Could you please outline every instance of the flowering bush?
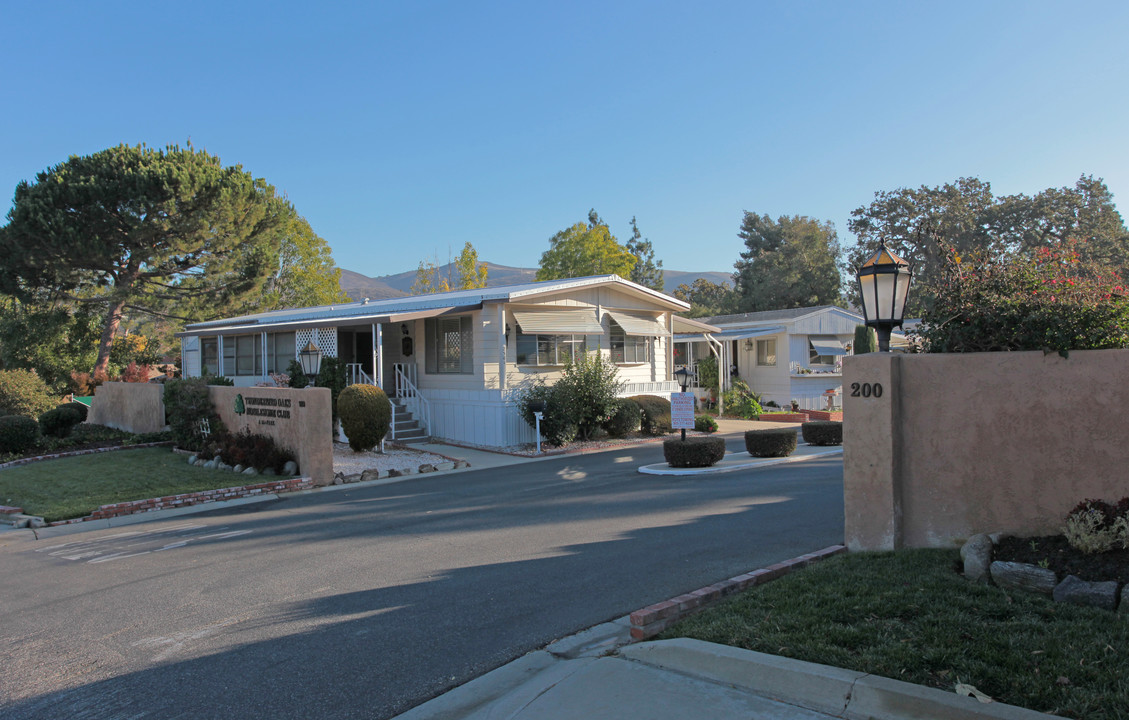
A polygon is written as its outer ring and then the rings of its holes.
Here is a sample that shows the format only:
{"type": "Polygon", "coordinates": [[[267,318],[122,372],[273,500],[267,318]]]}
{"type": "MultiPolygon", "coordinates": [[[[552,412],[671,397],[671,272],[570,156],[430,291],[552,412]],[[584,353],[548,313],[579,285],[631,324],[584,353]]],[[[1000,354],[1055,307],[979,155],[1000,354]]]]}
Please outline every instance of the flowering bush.
{"type": "Polygon", "coordinates": [[[931,289],[936,298],[923,315],[920,335],[926,352],[965,352],[1031,350],[1056,351],[1065,356],[1069,350],[1129,347],[1129,298],[1115,270],[1081,260],[1080,243],[1073,241],[1038,249],[1033,256],[990,257],[984,254],[962,254],[940,241],[943,260],[940,281],[931,289]]]}
{"type": "Polygon", "coordinates": [[[1115,505],[1101,500],[1085,500],[1068,513],[1062,532],[1070,545],[1077,550],[1089,554],[1105,552],[1116,548],[1129,549],[1129,497],[1125,497],[1115,505]]]}

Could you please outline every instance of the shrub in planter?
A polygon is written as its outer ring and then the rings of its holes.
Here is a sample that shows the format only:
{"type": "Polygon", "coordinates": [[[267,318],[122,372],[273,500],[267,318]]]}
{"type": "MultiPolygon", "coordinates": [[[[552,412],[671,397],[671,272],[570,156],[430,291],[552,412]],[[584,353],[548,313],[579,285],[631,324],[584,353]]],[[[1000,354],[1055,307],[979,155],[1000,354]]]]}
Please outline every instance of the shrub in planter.
{"type": "Polygon", "coordinates": [[[744,436],[746,449],[752,457],[785,457],[794,452],[797,446],[797,435],[794,429],[788,428],[770,428],[772,429],[754,430],[746,431],[744,436]]]}
{"type": "Polygon", "coordinates": [[[688,437],[685,441],[676,437],[664,439],[663,444],[664,458],[671,467],[690,468],[712,466],[722,459],[725,453],[725,439],[720,437],[688,437]]]}
{"type": "Polygon", "coordinates": [[[388,398],[382,389],[374,385],[354,384],[343,389],[338,398],[338,410],[343,431],[348,438],[350,447],[355,451],[365,451],[376,447],[389,431],[391,423],[391,408],[388,398]]]}
{"type": "Polygon", "coordinates": [[[695,415],[695,430],[701,432],[712,433],[718,431],[718,425],[715,419],[709,415],[695,415]]]}
{"type": "Polygon", "coordinates": [[[605,430],[610,437],[620,438],[641,428],[642,412],[637,402],[629,398],[622,398],[615,401],[613,405],[611,415],[604,425],[605,430]]]}
{"type": "Polygon", "coordinates": [[[610,417],[622,385],[617,378],[618,368],[598,353],[580,353],[564,367],[561,378],[552,386],[553,406],[564,410],[567,422],[577,427],[577,436],[582,440],[591,439],[610,417]]]}
{"type": "Polygon", "coordinates": [[[262,470],[272,467],[276,473],[281,473],[286,463],[290,461],[296,461],[295,455],[289,450],[280,446],[269,436],[254,434],[244,431],[236,434],[222,433],[213,435],[204,446],[199,455],[210,457],[218,457],[229,466],[241,465],[262,470]]]}
{"type": "Polygon", "coordinates": [[[39,416],[38,422],[43,435],[59,438],[64,438],[68,436],[73,428],[82,421],[82,417],[78,410],[64,405],[47,411],[39,416]]]}
{"type": "Polygon", "coordinates": [[[642,432],[649,435],[661,435],[671,432],[671,407],[668,399],[649,395],[639,395],[629,398],[638,404],[642,412],[641,427],[642,432]]]}
{"type": "Polygon", "coordinates": [[[49,389],[45,383],[34,370],[14,369],[10,370],[0,370],[0,415],[24,415],[34,420],[41,414],[55,407],[56,401],[52,399],[49,389]]]}
{"type": "Polygon", "coordinates": [[[531,428],[537,427],[534,412],[541,412],[540,433],[550,444],[561,446],[576,438],[577,428],[568,415],[567,408],[561,407],[552,387],[537,383],[521,392],[518,397],[518,412],[531,428]]]}
{"type": "Polygon", "coordinates": [[[64,407],[73,409],[80,414],[80,422],[86,422],[89,414],[89,407],[83,403],[74,401],[60,405],[59,407],[64,407]]]}
{"type": "Polygon", "coordinates": [[[801,430],[804,441],[810,445],[823,446],[842,445],[842,423],[837,421],[810,421],[802,423],[801,430]]]}
{"type": "Polygon", "coordinates": [[[212,433],[223,432],[223,425],[209,397],[207,387],[208,378],[187,378],[167,381],[164,386],[164,401],[167,419],[174,440],[179,447],[191,450],[200,450],[201,444],[200,421],[206,419],[212,433]]]}
{"type": "Polygon", "coordinates": [[[0,417],[0,453],[24,453],[33,448],[39,440],[40,434],[40,425],[35,419],[22,415],[8,415],[0,417]]]}

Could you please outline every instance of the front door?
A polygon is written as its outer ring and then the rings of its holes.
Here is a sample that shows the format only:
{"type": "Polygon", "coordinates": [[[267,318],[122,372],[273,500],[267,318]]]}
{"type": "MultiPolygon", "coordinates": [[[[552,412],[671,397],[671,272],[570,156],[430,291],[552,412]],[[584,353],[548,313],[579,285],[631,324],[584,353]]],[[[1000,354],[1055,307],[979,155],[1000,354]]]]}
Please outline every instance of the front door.
{"type": "Polygon", "coordinates": [[[384,327],[382,333],[382,364],[384,376],[384,390],[392,397],[395,393],[395,365],[400,364],[415,365],[420,349],[416,343],[414,322],[388,324],[384,327]]]}

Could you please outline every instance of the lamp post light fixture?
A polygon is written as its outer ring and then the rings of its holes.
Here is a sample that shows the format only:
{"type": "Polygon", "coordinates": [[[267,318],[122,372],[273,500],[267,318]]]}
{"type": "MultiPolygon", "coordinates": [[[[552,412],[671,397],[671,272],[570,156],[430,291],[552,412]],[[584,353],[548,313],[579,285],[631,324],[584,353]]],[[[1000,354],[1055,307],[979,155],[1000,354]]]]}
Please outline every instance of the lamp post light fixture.
{"type": "MultiPolygon", "coordinates": [[[[680,385],[682,393],[686,393],[691,373],[685,366],[684,366],[673,372],[673,375],[675,379],[680,385]]],[[[681,427],[681,441],[684,442],[686,438],[686,429],[681,427]]]]}
{"type": "Polygon", "coordinates": [[[889,352],[889,344],[892,329],[902,325],[907,296],[912,273],[909,263],[891,252],[881,239],[879,250],[860,266],[857,273],[866,325],[875,328],[878,338],[880,352],[889,352]]]}
{"type": "Polygon", "coordinates": [[[307,376],[310,385],[312,386],[320,370],[320,366],[322,358],[322,352],[311,340],[303,350],[298,353],[299,361],[303,371],[307,376]]]}

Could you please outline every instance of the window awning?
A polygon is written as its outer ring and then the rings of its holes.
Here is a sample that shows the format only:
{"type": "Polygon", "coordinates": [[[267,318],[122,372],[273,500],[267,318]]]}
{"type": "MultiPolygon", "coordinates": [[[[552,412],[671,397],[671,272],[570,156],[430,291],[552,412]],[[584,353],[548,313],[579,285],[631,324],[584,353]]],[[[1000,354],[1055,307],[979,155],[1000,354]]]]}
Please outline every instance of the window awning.
{"type": "Polygon", "coordinates": [[[290,320],[282,322],[260,323],[251,323],[236,325],[217,325],[175,333],[176,337],[231,335],[265,332],[272,333],[309,328],[323,328],[332,327],[345,328],[376,324],[396,323],[471,311],[482,307],[478,305],[437,307],[425,310],[312,320],[290,320]]]}
{"type": "Polygon", "coordinates": [[[602,334],[603,330],[597,318],[596,310],[588,308],[560,308],[562,309],[514,310],[513,314],[523,334],[576,334],[597,335],[602,334]]]}
{"type": "Polygon", "coordinates": [[[727,329],[712,335],[716,340],[725,341],[747,339],[783,333],[785,328],[781,326],[761,328],[727,329]]]}
{"type": "Polygon", "coordinates": [[[841,355],[846,355],[847,353],[841,342],[836,336],[826,335],[809,335],[809,341],[812,347],[818,355],[826,356],[841,355]]]}
{"type": "Polygon", "coordinates": [[[626,335],[635,336],[666,336],[670,334],[669,330],[665,327],[661,321],[652,316],[647,316],[621,311],[606,310],[605,313],[621,327],[626,335]]]}

